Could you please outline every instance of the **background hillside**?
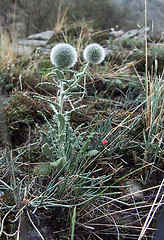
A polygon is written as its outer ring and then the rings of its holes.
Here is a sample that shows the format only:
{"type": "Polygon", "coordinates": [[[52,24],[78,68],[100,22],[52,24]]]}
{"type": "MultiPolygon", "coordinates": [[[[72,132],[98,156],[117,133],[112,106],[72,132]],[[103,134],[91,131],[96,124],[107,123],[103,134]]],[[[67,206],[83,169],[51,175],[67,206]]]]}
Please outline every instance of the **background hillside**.
{"type": "MultiPolygon", "coordinates": [[[[136,1],[134,0],[109,0],[110,2],[112,1],[124,11],[127,9],[129,10],[127,15],[126,16],[127,25],[126,25],[123,27],[127,30],[132,27],[135,27],[137,23],[143,26],[144,26],[144,15],[145,5],[145,1],[141,0],[136,1]]],[[[154,27],[154,32],[157,34],[159,34],[164,31],[164,16],[163,12],[164,6],[164,1],[162,0],[147,0],[147,17],[149,26],[151,27],[153,21],[154,27]]]]}
{"type": "MultiPolygon", "coordinates": [[[[0,0],[0,24],[3,30],[5,29],[10,34],[13,30],[18,33],[20,37],[28,36],[28,35],[49,29],[54,29],[57,23],[61,28],[61,23],[65,28],[66,24],[70,24],[91,22],[92,27],[96,30],[108,29],[113,28],[118,24],[118,28],[126,31],[133,28],[136,28],[137,24],[144,26],[144,1],[140,0],[136,1],[132,0],[83,0],[84,1],[76,0],[27,0],[5,0],[7,1],[0,0]]],[[[163,30],[164,15],[163,14],[164,4],[163,0],[148,0],[147,5],[148,25],[152,27],[152,20],[154,23],[154,28],[153,30],[156,35],[160,35],[163,30]]]]}

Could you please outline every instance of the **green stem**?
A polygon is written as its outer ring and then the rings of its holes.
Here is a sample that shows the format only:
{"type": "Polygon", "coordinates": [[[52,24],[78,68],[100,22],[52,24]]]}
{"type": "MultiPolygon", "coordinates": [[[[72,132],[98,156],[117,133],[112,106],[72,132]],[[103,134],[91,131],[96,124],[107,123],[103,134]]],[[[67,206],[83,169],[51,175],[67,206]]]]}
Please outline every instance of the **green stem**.
{"type": "Polygon", "coordinates": [[[86,73],[89,66],[89,62],[88,64],[87,62],[83,70],[83,71],[77,74],[75,74],[75,77],[76,81],[74,81],[74,83],[65,90],[65,93],[69,92],[69,90],[70,92],[72,88],[78,84],[81,78],[82,77],[83,77],[85,73],[86,73]]]}
{"type": "Polygon", "coordinates": [[[60,80],[60,87],[59,100],[59,106],[61,107],[60,112],[61,115],[63,112],[63,81],[60,80]]]}
{"type": "MultiPolygon", "coordinates": [[[[64,95],[64,91],[63,87],[64,85],[62,80],[60,80],[60,88],[59,92],[60,90],[59,97],[59,104],[60,108],[59,112],[62,116],[63,114],[63,107],[64,101],[63,99],[64,95]]],[[[61,153],[61,157],[65,159],[66,162],[66,158],[64,148],[64,144],[62,143],[61,142],[59,146],[61,153]]],[[[61,136],[63,131],[60,133],[59,131],[58,135],[59,133],[59,139],[60,137],[61,136]]]]}

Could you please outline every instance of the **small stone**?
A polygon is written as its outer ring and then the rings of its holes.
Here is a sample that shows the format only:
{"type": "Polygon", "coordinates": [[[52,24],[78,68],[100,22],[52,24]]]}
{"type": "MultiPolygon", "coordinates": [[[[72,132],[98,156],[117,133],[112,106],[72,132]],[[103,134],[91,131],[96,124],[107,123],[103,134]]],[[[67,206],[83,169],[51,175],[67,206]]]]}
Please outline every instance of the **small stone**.
{"type": "Polygon", "coordinates": [[[19,45],[37,47],[41,46],[45,46],[47,42],[48,41],[42,40],[31,40],[25,39],[18,42],[19,45]]]}
{"type": "Polygon", "coordinates": [[[49,40],[54,36],[55,33],[56,32],[52,31],[48,30],[50,31],[45,31],[40,33],[34,34],[29,36],[28,39],[39,40],[44,40],[48,41],[49,40]]]}
{"type": "Polygon", "coordinates": [[[133,198],[137,200],[138,199],[143,199],[144,197],[142,189],[140,184],[137,182],[133,180],[127,180],[125,183],[127,187],[125,193],[124,191],[125,197],[124,199],[127,200],[133,199],[133,198]]]}
{"type": "Polygon", "coordinates": [[[29,55],[33,52],[34,48],[30,46],[27,46],[23,45],[25,46],[20,45],[16,45],[15,48],[15,52],[19,54],[28,54],[29,55]]]}
{"type": "Polygon", "coordinates": [[[122,30],[116,31],[114,30],[110,32],[109,35],[113,37],[113,38],[117,38],[123,35],[125,32],[122,30]]]}
{"type": "MultiPolygon", "coordinates": [[[[127,32],[120,37],[119,36],[119,40],[123,40],[129,38],[131,38],[137,36],[141,38],[141,36],[144,36],[145,34],[145,28],[140,28],[142,29],[134,29],[127,32]]],[[[147,27],[146,30],[147,33],[150,29],[150,27],[147,27]]]]}
{"type": "Polygon", "coordinates": [[[51,51],[51,49],[46,47],[37,47],[36,52],[41,53],[47,55],[49,55],[51,51]]]}

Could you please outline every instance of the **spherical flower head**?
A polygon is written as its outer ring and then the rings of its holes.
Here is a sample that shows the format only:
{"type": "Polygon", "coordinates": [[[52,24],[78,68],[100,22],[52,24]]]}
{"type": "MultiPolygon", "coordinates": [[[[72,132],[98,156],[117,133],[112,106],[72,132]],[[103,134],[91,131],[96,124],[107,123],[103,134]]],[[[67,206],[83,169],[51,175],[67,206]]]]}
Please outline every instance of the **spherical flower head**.
{"type": "Polygon", "coordinates": [[[53,47],[50,54],[50,59],[52,63],[55,67],[64,68],[70,68],[74,66],[77,60],[77,53],[74,47],[67,43],[60,43],[53,47]]]}
{"type": "Polygon", "coordinates": [[[83,56],[86,61],[94,64],[99,64],[104,60],[105,56],[105,52],[104,48],[100,45],[96,43],[92,44],[90,44],[84,49],[83,56]]]}

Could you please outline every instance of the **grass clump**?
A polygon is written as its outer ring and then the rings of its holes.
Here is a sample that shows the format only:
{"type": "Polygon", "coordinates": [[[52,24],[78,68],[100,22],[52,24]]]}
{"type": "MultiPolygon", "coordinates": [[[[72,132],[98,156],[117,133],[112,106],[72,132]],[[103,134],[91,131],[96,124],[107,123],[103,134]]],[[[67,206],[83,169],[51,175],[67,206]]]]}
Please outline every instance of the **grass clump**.
{"type": "Polygon", "coordinates": [[[124,48],[131,49],[137,48],[140,49],[144,47],[144,41],[142,40],[131,38],[125,38],[127,39],[123,39],[121,42],[121,43],[124,48]]]}
{"type": "Polygon", "coordinates": [[[1,31],[0,42],[0,69],[4,69],[5,67],[9,67],[9,65],[14,64],[16,60],[17,55],[15,51],[15,46],[16,40],[14,36],[12,37],[14,38],[10,39],[8,33],[4,32],[1,31]]]}

